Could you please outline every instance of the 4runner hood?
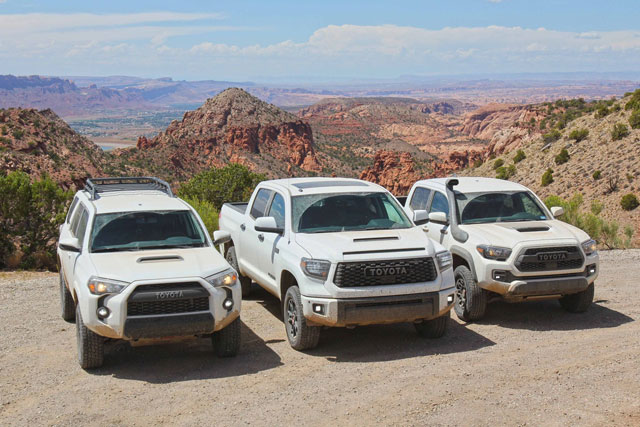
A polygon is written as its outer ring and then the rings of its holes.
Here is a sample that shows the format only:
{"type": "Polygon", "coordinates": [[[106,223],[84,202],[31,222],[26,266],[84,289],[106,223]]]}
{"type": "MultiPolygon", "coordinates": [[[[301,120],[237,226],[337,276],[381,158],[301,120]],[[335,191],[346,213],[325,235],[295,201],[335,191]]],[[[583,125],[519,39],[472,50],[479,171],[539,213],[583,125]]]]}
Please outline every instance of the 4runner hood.
{"type": "Polygon", "coordinates": [[[434,255],[434,246],[421,229],[415,227],[408,229],[379,230],[324,233],[300,233],[295,236],[296,242],[311,254],[312,258],[325,259],[335,262],[346,260],[353,260],[365,258],[379,258],[390,259],[414,256],[418,253],[434,255]],[[406,251],[409,249],[415,249],[415,251],[406,251]]]}
{"type": "Polygon", "coordinates": [[[211,247],[200,248],[153,250],[130,252],[113,252],[90,254],[97,276],[131,283],[138,280],[173,279],[188,277],[206,277],[229,267],[220,254],[211,247]]]}
{"type": "Polygon", "coordinates": [[[483,243],[487,244],[513,248],[517,243],[525,243],[528,241],[550,241],[555,240],[560,241],[572,240],[579,244],[588,239],[588,235],[581,230],[568,224],[558,220],[542,221],[510,222],[483,224],[474,224],[460,225],[461,229],[466,231],[480,240],[484,240],[483,243]]]}

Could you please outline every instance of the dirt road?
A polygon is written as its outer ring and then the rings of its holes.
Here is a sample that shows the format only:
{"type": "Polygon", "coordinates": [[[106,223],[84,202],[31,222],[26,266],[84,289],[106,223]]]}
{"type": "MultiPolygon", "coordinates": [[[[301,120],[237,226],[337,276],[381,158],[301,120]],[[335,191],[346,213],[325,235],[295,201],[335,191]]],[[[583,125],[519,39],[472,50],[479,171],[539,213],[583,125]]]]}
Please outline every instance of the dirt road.
{"type": "Polygon", "coordinates": [[[452,316],[446,338],[432,341],[417,338],[411,325],[401,325],[325,330],[318,349],[306,354],[293,351],[287,343],[276,300],[258,288],[243,306],[243,344],[241,354],[233,359],[215,359],[208,340],[151,347],[116,347],[108,354],[104,368],[89,373],[80,369],[76,362],[75,326],[64,322],[59,315],[57,275],[42,273],[0,273],[0,425],[50,424],[55,425],[139,425],[162,424],[195,425],[498,425],[640,425],[640,250],[602,252],[602,271],[596,287],[596,302],[586,314],[566,314],[555,301],[511,305],[501,303],[491,304],[486,320],[465,326],[452,316]]]}

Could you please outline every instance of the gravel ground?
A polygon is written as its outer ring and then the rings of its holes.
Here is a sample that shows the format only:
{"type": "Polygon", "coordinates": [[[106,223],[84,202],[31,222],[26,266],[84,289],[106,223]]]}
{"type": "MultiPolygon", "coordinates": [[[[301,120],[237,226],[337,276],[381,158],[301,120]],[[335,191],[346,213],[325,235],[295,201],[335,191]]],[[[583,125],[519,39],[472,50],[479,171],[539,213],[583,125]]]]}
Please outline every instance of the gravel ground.
{"type": "Polygon", "coordinates": [[[175,424],[182,425],[336,425],[496,425],[640,425],[640,263],[640,250],[602,252],[602,269],[595,291],[595,304],[584,314],[566,314],[555,301],[490,305],[485,321],[466,325],[452,317],[446,337],[438,340],[419,339],[410,324],[324,330],[319,348],[306,354],[292,350],[286,341],[277,300],[258,288],[243,306],[242,352],[234,359],[215,359],[208,340],[143,347],[117,346],[109,350],[104,368],[86,373],[76,363],[75,326],[60,319],[57,275],[46,273],[0,273],[0,425],[70,425],[74,424],[123,425],[175,424]]]}

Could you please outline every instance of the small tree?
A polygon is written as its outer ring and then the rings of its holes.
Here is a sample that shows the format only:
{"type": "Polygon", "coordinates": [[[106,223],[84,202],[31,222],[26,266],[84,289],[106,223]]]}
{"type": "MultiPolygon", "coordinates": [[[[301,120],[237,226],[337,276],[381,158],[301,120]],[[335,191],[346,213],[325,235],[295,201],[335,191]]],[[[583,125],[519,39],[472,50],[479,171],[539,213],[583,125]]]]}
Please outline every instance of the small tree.
{"type": "Polygon", "coordinates": [[[543,141],[546,143],[550,143],[554,142],[558,140],[562,137],[562,133],[556,129],[554,129],[550,131],[550,132],[543,135],[543,141]]]}
{"type": "Polygon", "coordinates": [[[559,165],[566,163],[570,158],[569,154],[567,150],[563,148],[558,155],[556,155],[555,159],[555,163],[559,165]]]}
{"type": "Polygon", "coordinates": [[[549,185],[554,181],[553,176],[553,170],[549,167],[544,173],[542,176],[541,183],[542,186],[545,187],[549,185]]]}
{"type": "Polygon", "coordinates": [[[493,165],[493,169],[496,170],[500,167],[504,165],[504,160],[499,158],[500,159],[495,160],[494,164],[493,165]]]}
{"type": "Polygon", "coordinates": [[[639,110],[635,110],[631,115],[629,119],[629,123],[632,129],[640,129],[640,108],[639,110]]]}
{"type": "Polygon", "coordinates": [[[630,211],[636,209],[640,204],[637,197],[634,194],[630,193],[623,196],[620,203],[623,210],[628,211],[630,211]]]}
{"type": "Polygon", "coordinates": [[[613,141],[617,141],[629,135],[629,131],[627,126],[622,123],[618,123],[613,126],[611,133],[611,136],[613,141]]]}
{"type": "Polygon", "coordinates": [[[517,150],[516,154],[513,159],[514,163],[518,163],[526,158],[526,156],[523,150],[522,149],[518,149],[520,150],[517,150]]]}
{"type": "Polygon", "coordinates": [[[507,180],[516,174],[516,169],[515,165],[512,164],[507,167],[502,166],[497,169],[496,170],[496,178],[500,179],[507,180]]]}
{"type": "Polygon", "coordinates": [[[575,129],[569,134],[569,138],[574,140],[577,142],[579,142],[587,138],[590,132],[586,129],[575,129]]]}

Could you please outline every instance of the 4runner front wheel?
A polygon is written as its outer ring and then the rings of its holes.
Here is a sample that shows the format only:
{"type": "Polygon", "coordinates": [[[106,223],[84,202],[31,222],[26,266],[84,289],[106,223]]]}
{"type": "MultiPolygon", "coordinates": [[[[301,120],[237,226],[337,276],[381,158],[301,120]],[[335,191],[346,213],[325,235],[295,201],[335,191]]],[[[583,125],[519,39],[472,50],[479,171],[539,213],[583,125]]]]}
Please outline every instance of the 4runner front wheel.
{"type": "Polygon", "coordinates": [[[251,290],[251,280],[249,277],[243,276],[240,273],[239,267],[238,265],[236,252],[234,245],[227,250],[225,257],[227,261],[231,266],[238,274],[238,278],[241,284],[242,294],[242,298],[246,297],[250,294],[251,290]]]}
{"type": "Polygon", "coordinates": [[[62,271],[60,271],[59,276],[60,287],[61,309],[61,317],[66,321],[72,323],[75,321],[75,309],[76,311],[75,303],[71,294],[67,287],[62,271]]]}
{"type": "Polygon", "coordinates": [[[426,320],[420,323],[415,323],[414,325],[419,335],[425,338],[440,338],[445,334],[450,316],[449,310],[446,314],[436,318],[430,320],[426,320]]]}
{"type": "Polygon", "coordinates": [[[304,316],[303,312],[300,292],[298,286],[291,286],[287,291],[284,299],[283,308],[283,314],[287,337],[291,347],[299,351],[313,349],[318,345],[320,334],[320,327],[308,325],[304,316]]]}
{"type": "Polygon", "coordinates": [[[485,291],[479,287],[470,270],[465,265],[461,265],[456,268],[454,272],[456,292],[456,300],[454,306],[457,317],[466,322],[481,319],[485,314],[487,302],[487,295],[485,291]]]}
{"type": "Polygon", "coordinates": [[[583,291],[573,294],[563,296],[559,300],[560,304],[565,310],[570,312],[577,313],[585,312],[593,302],[594,294],[594,284],[592,283],[583,291]]]}
{"type": "Polygon", "coordinates": [[[104,353],[104,338],[87,328],[83,322],[79,307],[76,307],[76,330],[77,334],[78,362],[83,369],[91,369],[100,367],[103,365],[104,353]]]}
{"type": "Polygon", "coordinates": [[[224,328],[216,332],[212,336],[212,341],[216,355],[220,357],[235,357],[239,351],[241,340],[241,325],[240,316],[224,328]]]}

